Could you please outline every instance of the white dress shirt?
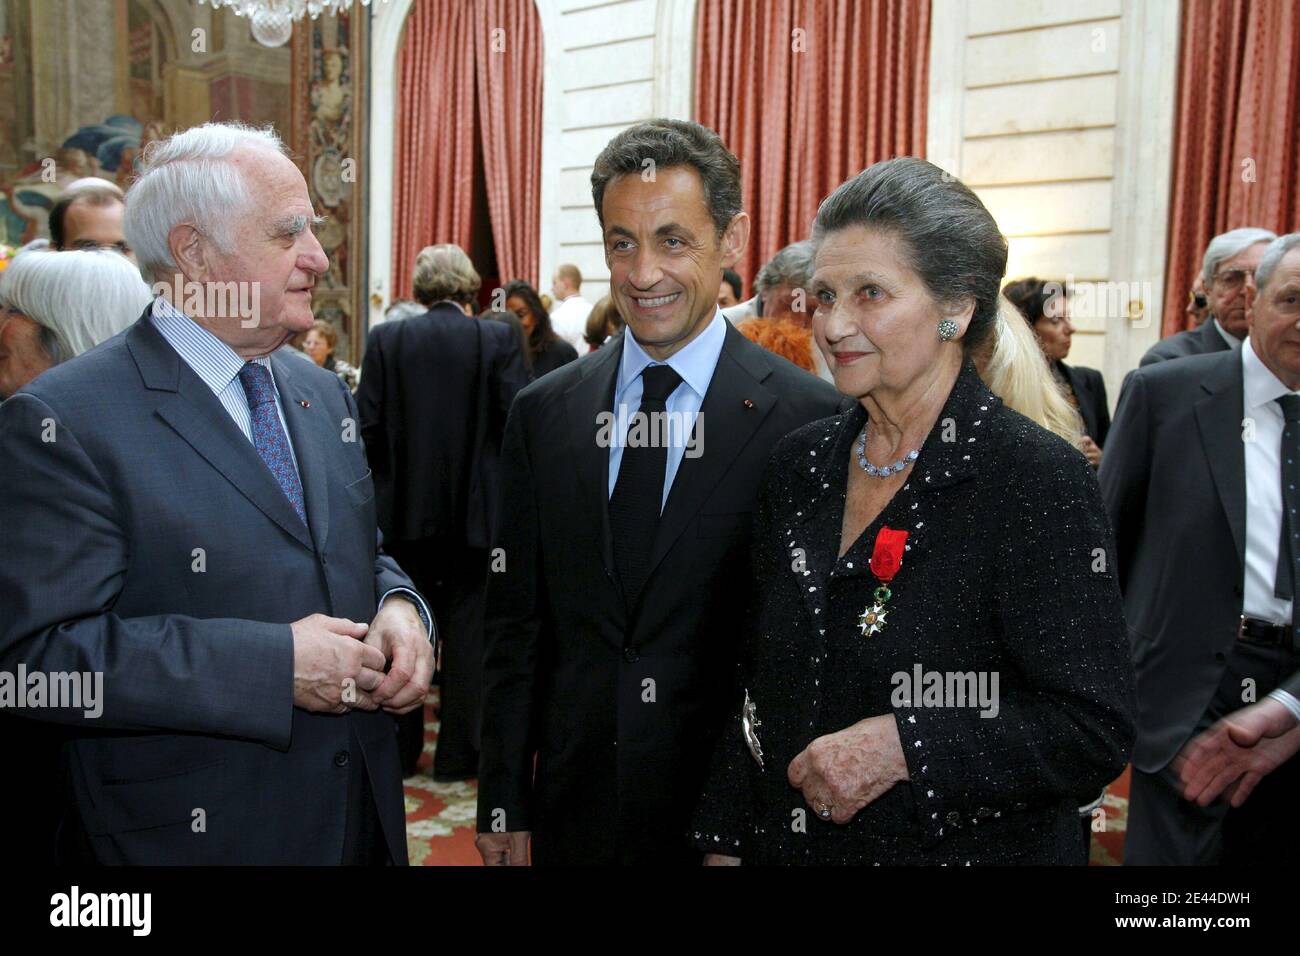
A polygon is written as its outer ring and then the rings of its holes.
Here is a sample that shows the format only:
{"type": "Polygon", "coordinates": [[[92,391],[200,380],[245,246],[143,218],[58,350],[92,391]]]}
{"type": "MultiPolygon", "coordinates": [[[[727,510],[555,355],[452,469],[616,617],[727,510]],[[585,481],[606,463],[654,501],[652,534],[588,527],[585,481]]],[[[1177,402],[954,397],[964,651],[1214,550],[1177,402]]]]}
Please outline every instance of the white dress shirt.
{"type": "Polygon", "coordinates": [[[557,335],[571,344],[580,355],[586,354],[589,348],[585,339],[586,323],[594,305],[575,293],[556,304],[550,313],[551,324],[557,335]]]}
{"type": "MultiPolygon", "coordinates": [[[[663,362],[652,359],[636,341],[630,330],[623,337],[623,348],[616,384],[613,410],[617,426],[609,452],[608,494],[611,499],[615,489],[625,441],[632,417],[640,406],[643,393],[642,371],[649,365],[667,364],[682,377],[682,381],[666,399],[665,407],[674,425],[667,430],[669,440],[661,508],[666,503],[673,481],[683,459],[700,409],[720,357],[727,331],[727,322],[717,308],[707,327],[691,342],[663,362]]],[[[702,432],[698,439],[702,442],[705,437],[702,432]]]]}
{"type": "MultiPolygon", "coordinates": [[[[1291,627],[1293,601],[1276,598],[1275,589],[1282,516],[1281,480],[1280,475],[1284,416],[1276,399],[1291,392],[1259,359],[1248,337],[1240,346],[1244,383],[1243,406],[1245,418],[1254,422],[1254,441],[1243,441],[1246,479],[1246,522],[1243,615],[1291,627]]],[[[1294,696],[1279,688],[1268,695],[1282,703],[1300,720],[1300,703],[1294,696]]]]}

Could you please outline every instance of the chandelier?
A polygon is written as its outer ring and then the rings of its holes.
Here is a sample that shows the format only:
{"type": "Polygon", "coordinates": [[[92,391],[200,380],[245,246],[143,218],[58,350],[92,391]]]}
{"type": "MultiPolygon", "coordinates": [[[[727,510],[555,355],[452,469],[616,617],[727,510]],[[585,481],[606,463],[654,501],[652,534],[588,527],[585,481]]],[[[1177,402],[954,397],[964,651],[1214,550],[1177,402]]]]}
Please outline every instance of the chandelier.
{"type": "MultiPolygon", "coordinates": [[[[196,0],[201,5],[205,3],[215,9],[230,8],[237,16],[249,18],[252,35],[261,45],[278,48],[291,38],[293,23],[307,16],[314,20],[322,14],[333,15],[349,11],[353,5],[353,0],[196,0]]],[[[371,0],[358,0],[364,6],[369,6],[371,0]]]]}

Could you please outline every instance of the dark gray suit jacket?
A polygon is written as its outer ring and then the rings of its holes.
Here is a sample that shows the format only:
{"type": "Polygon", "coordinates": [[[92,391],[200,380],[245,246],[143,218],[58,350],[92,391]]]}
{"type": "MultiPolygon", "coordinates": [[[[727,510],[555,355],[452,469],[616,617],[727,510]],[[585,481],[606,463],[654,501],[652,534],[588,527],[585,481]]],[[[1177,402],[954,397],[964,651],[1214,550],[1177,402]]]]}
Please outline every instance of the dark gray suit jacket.
{"type": "MultiPolygon", "coordinates": [[[[1190,736],[1217,689],[1234,643],[1242,607],[1245,551],[1246,493],[1243,437],[1243,375],[1240,354],[1228,349],[1139,369],[1130,375],[1121,396],[1099,473],[1101,489],[1115,532],[1118,568],[1138,686],[1138,737],[1132,761],[1141,772],[1154,773],[1167,765],[1190,736]]],[[[1282,684],[1294,694],[1300,691],[1300,674],[1282,684]]]]}
{"type": "Polygon", "coordinates": [[[1180,332],[1159,341],[1146,352],[1140,361],[1140,366],[1144,367],[1158,362],[1200,354],[1228,351],[1230,347],[1216,327],[1212,317],[1207,317],[1206,321],[1199,327],[1180,332]]]}
{"type": "Polygon", "coordinates": [[[364,759],[391,856],[401,864],[407,860],[400,774],[393,719],[383,712],[318,715],[294,707],[291,622],[317,612],[369,623],[382,593],[412,584],[379,547],[371,480],[358,430],[356,406],[336,375],[274,354],[271,360],[302,479],[309,526],[304,526],[264,463],[214,395],[144,317],[105,344],[44,374],[0,407],[0,519],[7,540],[0,561],[0,670],[103,672],[103,714],[90,720],[79,710],[28,710],[26,715],[69,725],[71,740],[65,747],[77,819],[98,861],[108,863],[339,863],[343,850],[349,771],[364,759]]]}

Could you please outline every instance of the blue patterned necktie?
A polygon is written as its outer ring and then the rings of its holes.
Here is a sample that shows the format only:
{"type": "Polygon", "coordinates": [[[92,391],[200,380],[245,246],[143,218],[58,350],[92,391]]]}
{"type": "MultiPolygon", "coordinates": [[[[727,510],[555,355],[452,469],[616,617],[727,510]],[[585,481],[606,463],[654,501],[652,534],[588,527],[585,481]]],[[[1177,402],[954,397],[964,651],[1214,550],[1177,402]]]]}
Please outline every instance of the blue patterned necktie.
{"type": "Polygon", "coordinates": [[[268,368],[255,362],[247,362],[239,372],[239,378],[250,408],[253,442],[259,455],[270,470],[299,517],[306,523],[303,491],[286,435],[277,410],[272,379],[268,368]]]}

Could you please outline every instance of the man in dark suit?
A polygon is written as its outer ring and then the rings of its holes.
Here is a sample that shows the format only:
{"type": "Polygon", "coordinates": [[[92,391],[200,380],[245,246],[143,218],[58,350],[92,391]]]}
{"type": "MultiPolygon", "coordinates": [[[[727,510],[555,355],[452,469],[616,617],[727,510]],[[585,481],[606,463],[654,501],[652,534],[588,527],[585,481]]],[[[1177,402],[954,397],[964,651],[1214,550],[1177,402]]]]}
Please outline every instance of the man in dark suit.
{"type": "MultiPolygon", "coordinates": [[[[456,245],[427,246],[417,258],[413,282],[416,299],[429,309],[423,316],[377,325],[369,335],[357,397],[362,434],[375,481],[378,517],[387,550],[410,575],[439,622],[441,643],[440,726],[433,768],[435,781],[463,780],[477,775],[485,591],[500,471],[500,448],[508,410],[517,392],[528,383],[518,336],[504,323],[479,321],[465,313],[477,298],[481,281],[468,256],[456,245]]],[[[417,710],[399,721],[404,776],[413,774],[423,743],[423,713],[417,710]]]]}
{"type": "Polygon", "coordinates": [[[0,407],[0,523],[8,535],[0,563],[0,669],[43,675],[81,693],[27,703],[23,715],[68,725],[71,740],[64,747],[74,806],[59,835],[66,860],[139,864],[224,863],[405,864],[404,807],[392,715],[421,706],[432,668],[428,614],[409,580],[379,548],[371,476],[355,432],[356,406],[336,375],[272,354],[294,333],[311,327],[311,288],[329,263],[310,229],[314,217],[305,182],[273,133],[209,123],[153,144],[127,202],[126,231],[143,267],[166,290],[128,331],[40,377],[0,407]],[[96,706],[86,707],[86,688],[95,688],[96,706]]]}
{"type": "Polygon", "coordinates": [[[841,400],[831,387],[744,339],[722,318],[715,303],[723,268],[737,261],[748,240],[749,221],[740,204],[739,163],[713,132],[693,123],[657,119],[616,135],[597,159],[592,176],[594,204],[601,222],[614,302],[628,329],[609,345],[523,389],[511,410],[505,441],[500,544],[508,567],[490,576],[478,822],[480,851],[488,864],[526,864],[530,848],[537,864],[699,863],[687,841],[689,822],[726,709],[747,600],[750,521],[762,472],[775,441],[803,423],[835,413],[841,400]]]}
{"type": "Polygon", "coordinates": [[[1300,667],[1300,633],[1295,616],[1300,547],[1299,497],[1300,399],[1300,238],[1299,234],[1274,242],[1262,257],[1256,279],[1260,290],[1249,316],[1249,336],[1241,349],[1196,356],[1137,370],[1124,389],[1099,478],[1116,534],[1118,567],[1138,683],[1138,729],[1125,853],[1127,863],[1177,864],[1295,860],[1300,834],[1293,806],[1300,782],[1296,760],[1287,761],[1262,783],[1244,809],[1191,801],[1216,790],[1186,787],[1174,758],[1194,739],[1265,694],[1300,715],[1295,676],[1300,667]]]}
{"type": "Polygon", "coordinates": [[[1264,229],[1244,227],[1215,236],[1208,245],[1203,259],[1202,278],[1208,302],[1209,316],[1200,326],[1177,333],[1156,343],[1141,357],[1140,366],[1188,356],[1238,349],[1247,332],[1245,296],[1247,280],[1258,265],[1267,244],[1276,238],[1276,234],[1264,229]]]}

